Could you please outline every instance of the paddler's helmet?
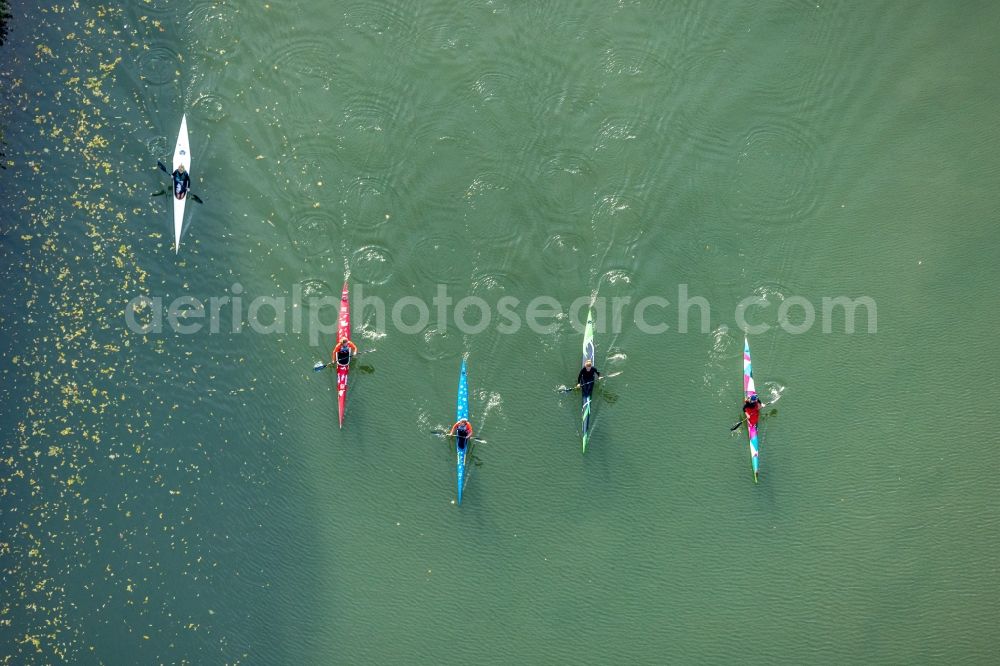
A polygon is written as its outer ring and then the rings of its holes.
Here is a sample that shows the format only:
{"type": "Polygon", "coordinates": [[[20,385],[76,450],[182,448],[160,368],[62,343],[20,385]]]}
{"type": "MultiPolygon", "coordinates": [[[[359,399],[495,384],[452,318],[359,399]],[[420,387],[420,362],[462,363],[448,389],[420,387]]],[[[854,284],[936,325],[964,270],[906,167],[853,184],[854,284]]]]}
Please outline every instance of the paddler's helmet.
{"type": "Polygon", "coordinates": [[[752,394],[749,399],[750,403],[754,403],[758,402],[758,398],[757,394],[752,394]]]}

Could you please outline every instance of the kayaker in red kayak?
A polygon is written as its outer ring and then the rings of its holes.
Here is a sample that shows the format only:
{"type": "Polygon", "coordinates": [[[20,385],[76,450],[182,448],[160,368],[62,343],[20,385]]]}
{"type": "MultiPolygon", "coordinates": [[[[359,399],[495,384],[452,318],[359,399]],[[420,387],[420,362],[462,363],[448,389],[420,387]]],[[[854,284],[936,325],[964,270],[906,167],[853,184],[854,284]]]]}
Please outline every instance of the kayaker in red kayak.
{"type": "Polygon", "coordinates": [[[473,436],[473,429],[470,423],[467,419],[461,419],[453,425],[449,433],[451,435],[457,437],[457,441],[459,449],[464,449],[468,439],[473,436]]]}
{"type": "Polygon", "coordinates": [[[351,358],[358,352],[356,345],[344,336],[337,344],[336,348],[336,356],[337,364],[343,366],[349,365],[351,358]]]}
{"type": "Polygon", "coordinates": [[[590,397],[594,387],[595,382],[602,374],[594,367],[591,360],[587,359],[578,376],[577,386],[581,388],[584,399],[590,397]]]}
{"type": "Polygon", "coordinates": [[[766,406],[759,399],[756,393],[747,398],[743,406],[743,411],[749,424],[753,426],[757,425],[759,418],[761,407],[766,406]]]}

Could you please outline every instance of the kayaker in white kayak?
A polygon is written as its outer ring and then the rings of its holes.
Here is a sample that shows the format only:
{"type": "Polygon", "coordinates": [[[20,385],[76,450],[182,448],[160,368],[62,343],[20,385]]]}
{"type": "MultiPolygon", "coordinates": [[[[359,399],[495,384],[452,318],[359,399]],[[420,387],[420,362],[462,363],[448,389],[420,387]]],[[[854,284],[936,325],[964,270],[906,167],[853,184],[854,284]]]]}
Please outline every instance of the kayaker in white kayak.
{"type": "Polygon", "coordinates": [[[473,435],[473,429],[470,422],[466,419],[461,419],[453,425],[448,435],[451,435],[457,437],[457,444],[459,449],[464,449],[468,441],[473,435]]]}
{"type": "MultiPolygon", "coordinates": [[[[200,204],[204,202],[194,193],[190,191],[190,178],[189,174],[183,166],[179,164],[178,169],[171,173],[162,162],[157,161],[158,167],[166,174],[172,178],[174,195],[178,200],[189,198],[200,204]]],[[[161,196],[166,194],[165,188],[152,194],[151,196],[161,196]]]]}
{"type": "Polygon", "coordinates": [[[596,379],[600,378],[601,374],[593,365],[591,360],[587,359],[578,376],[577,386],[581,388],[584,398],[590,397],[592,393],[596,379]]]}
{"type": "Polygon", "coordinates": [[[349,365],[352,357],[358,353],[357,346],[347,338],[346,337],[339,339],[336,349],[336,360],[338,365],[343,366],[349,365]]]}
{"type": "Polygon", "coordinates": [[[190,187],[190,177],[182,163],[172,174],[175,198],[180,199],[184,199],[190,187]]]}

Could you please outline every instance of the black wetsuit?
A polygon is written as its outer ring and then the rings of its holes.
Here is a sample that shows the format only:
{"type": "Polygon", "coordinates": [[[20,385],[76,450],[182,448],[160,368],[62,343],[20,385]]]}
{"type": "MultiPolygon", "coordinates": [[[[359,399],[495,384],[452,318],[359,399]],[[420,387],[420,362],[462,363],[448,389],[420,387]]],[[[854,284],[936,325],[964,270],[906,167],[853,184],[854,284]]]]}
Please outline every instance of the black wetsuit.
{"type": "Polygon", "coordinates": [[[595,367],[591,366],[589,370],[585,367],[582,368],[579,374],[577,383],[580,385],[584,398],[590,397],[594,387],[594,382],[602,375],[595,367]]]}
{"type": "Polygon", "coordinates": [[[342,346],[337,349],[337,361],[338,365],[348,365],[350,362],[352,353],[349,346],[346,347],[342,346]]]}
{"type": "Polygon", "coordinates": [[[184,198],[189,188],[190,182],[190,177],[186,171],[182,173],[178,170],[175,170],[172,175],[173,178],[174,192],[175,197],[179,199],[184,198]]]}

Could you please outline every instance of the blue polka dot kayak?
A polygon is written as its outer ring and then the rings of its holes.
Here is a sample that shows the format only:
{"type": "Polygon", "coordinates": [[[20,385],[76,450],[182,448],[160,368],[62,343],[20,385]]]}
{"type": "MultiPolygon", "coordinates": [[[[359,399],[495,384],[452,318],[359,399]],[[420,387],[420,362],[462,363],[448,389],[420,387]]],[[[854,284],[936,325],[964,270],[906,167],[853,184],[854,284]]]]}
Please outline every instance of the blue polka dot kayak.
{"type": "MultiPolygon", "coordinates": [[[[460,371],[458,387],[456,413],[456,422],[469,419],[469,409],[467,363],[463,358],[460,371]]],[[[466,462],[470,445],[469,441],[457,436],[455,436],[457,484],[457,503],[461,505],[465,474],[466,462]]]]}
{"type": "MultiPolygon", "coordinates": [[[[748,341],[745,336],[745,342],[743,356],[743,377],[744,393],[745,400],[749,400],[752,395],[756,395],[755,386],[752,371],[752,363],[748,341]]],[[[759,442],[756,422],[752,423],[747,418],[747,426],[750,448],[751,464],[755,484],[758,480],[759,460],[759,442]]]]}

